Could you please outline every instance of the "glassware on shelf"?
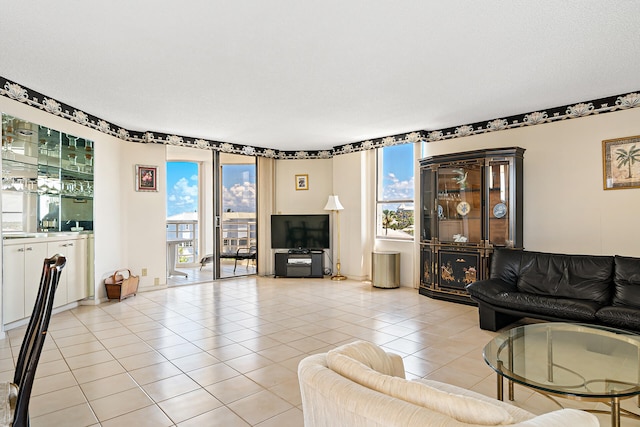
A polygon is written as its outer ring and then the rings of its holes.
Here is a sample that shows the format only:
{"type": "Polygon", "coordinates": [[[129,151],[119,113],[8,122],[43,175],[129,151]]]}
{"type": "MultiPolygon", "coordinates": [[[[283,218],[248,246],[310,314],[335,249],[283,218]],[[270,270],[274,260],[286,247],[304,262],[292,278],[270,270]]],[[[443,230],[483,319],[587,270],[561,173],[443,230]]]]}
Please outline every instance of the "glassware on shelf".
{"type": "Polygon", "coordinates": [[[38,192],[43,195],[48,194],[53,194],[53,195],[61,193],[60,182],[54,179],[47,177],[39,177],[38,180],[39,183],[38,188],[38,192]]]}
{"type": "Polygon", "coordinates": [[[31,178],[27,180],[26,187],[26,191],[30,192],[34,192],[37,191],[38,188],[37,181],[35,178],[31,178]]]}
{"type": "Polygon", "coordinates": [[[10,175],[10,171],[9,171],[5,169],[2,172],[2,188],[3,190],[7,190],[9,188],[10,184],[10,179],[11,179],[10,175]]]}
{"type": "Polygon", "coordinates": [[[13,181],[12,190],[17,191],[23,191],[25,187],[24,184],[24,178],[18,177],[17,177],[13,179],[13,181]]]}
{"type": "Polygon", "coordinates": [[[63,182],[61,187],[62,193],[66,195],[73,194],[75,190],[74,186],[74,182],[69,181],[67,182],[63,182]]]}
{"type": "Polygon", "coordinates": [[[14,153],[12,149],[13,137],[8,135],[3,139],[3,156],[8,159],[13,159],[15,158],[14,153]]]}
{"type": "Polygon", "coordinates": [[[25,189],[24,180],[23,178],[17,177],[4,176],[3,172],[2,187],[3,190],[14,191],[22,191],[25,189]]]}
{"type": "Polygon", "coordinates": [[[93,163],[93,158],[92,154],[88,153],[86,154],[85,155],[85,170],[86,172],[90,172],[92,171],[93,163]]]}
{"type": "Polygon", "coordinates": [[[69,153],[67,157],[68,157],[69,161],[69,169],[72,170],[77,170],[77,157],[75,153],[69,153]]]}
{"type": "Polygon", "coordinates": [[[52,181],[49,187],[49,194],[51,194],[56,195],[60,193],[60,187],[59,183],[53,182],[52,181]]]}
{"type": "Polygon", "coordinates": [[[38,180],[38,192],[41,194],[47,194],[49,191],[49,186],[47,185],[47,181],[45,178],[41,177],[39,177],[38,180]]]}

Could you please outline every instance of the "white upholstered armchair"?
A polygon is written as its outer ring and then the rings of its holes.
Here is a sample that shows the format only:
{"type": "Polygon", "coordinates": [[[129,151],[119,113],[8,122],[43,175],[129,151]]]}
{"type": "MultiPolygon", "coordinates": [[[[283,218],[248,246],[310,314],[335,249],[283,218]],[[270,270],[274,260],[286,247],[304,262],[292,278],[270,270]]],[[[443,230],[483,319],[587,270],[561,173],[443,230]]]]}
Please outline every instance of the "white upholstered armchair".
{"type": "Polygon", "coordinates": [[[298,373],[301,390],[305,427],[394,427],[407,427],[448,426],[459,427],[504,425],[515,427],[564,427],[568,426],[599,427],[599,422],[594,415],[576,409],[564,409],[537,416],[517,407],[462,388],[434,381],[424,380],[409,381],[405,379],[404,367],[401,356],[386,352],[374,344],[362,340],[336,348],[328,353],[309,356],[299,363],[298,373]]]}

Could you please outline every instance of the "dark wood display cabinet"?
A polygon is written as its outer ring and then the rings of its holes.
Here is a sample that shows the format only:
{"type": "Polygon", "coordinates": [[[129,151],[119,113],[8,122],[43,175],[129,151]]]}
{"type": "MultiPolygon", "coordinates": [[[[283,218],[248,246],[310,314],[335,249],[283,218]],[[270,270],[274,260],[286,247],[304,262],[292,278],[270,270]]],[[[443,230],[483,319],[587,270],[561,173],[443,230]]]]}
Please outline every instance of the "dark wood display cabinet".
{"type": "Polygon", "coordinates": [[[420,160],[421,210],[421,267],[420,294],[434,298],[469,304],[474,304],[464,288],[468,283],[488,278],[490,257],[494,249],[499,247],[522,248],[522,192],[523,160],[524,148],[507,148],[473,151],[427,157],[420,160]]]}

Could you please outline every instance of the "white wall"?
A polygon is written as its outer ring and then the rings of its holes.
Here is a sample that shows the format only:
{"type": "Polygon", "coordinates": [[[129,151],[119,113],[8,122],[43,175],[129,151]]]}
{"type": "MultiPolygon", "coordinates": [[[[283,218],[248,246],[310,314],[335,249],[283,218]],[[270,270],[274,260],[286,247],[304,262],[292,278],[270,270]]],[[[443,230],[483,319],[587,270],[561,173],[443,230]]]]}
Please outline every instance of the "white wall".
{"type": "Polygon", "coordinates": [[[140,278],[140,290],[159,285],[166,285],[166,155],[165,145],[121,142],[123,149],[122,156],[119,160],[121,167],[121,175],[125,178],[120,190],[124,203],[121,213],[124,217],[124,237],[123,242],[126,246],[127,252],[123,267],[129,268],[136,274],[140,274],[143,268],[147,269],[148,275],[140,278]],[[135,191],[135,164],[151,166],[157,166],[157,192],[141,192],[135,191]]]}
{"type": "Polygon", "coordinates": [[[299,160],[277,160],[275,167],[275,186],[276,190],[275,199],[275,214],[316,214],[327,213],[323,209],[327,202],[328,195],[332,194],[332,159],[301,159],[299,160]],[[299,174],[308,174],[308,190],[296,190],[294,177],[299,174]]]}
{"type": "MultiPolygon", "coordinates": [[[[331,212],[323,210],[332,191],[332,159],[297,159],[295,160],[275,160],[275,177],[274,181],[275,195],[274,214],[326,214],[331,212]],[[308,174],[308,190],[296,190],[295,175],[308,174]]],[[[270,266],[264,270],[270,272],[274,272],[274,255],[276,251],[272,250],[269,258],[270,266]]],[[[331,257],[325,251],[324,268],[331,267],[331,257]]],[[[332,238],[332,247],[334,243],[332,238]]]]}
{"type": "Polygon", "coordinates": [[[369,151],[341,155],[333,158],[333,192],[339,196],[344,208],[340,214],[341,228],[341,273],[351,279],[361,280],[369,278],[371,253],[373,242],[373,232],[370,213],[372,202],[368,191],[371,180],[369,169],[370,158],[373,152],[369,151]]]}
{"type": "MultiPolygon", "coordinates": [[[[120,268],[126,267],[129,254],[129,249],[124,239],[125,231],[126,216],[119,213],[128,210],[121,194],[121,189],[125,184],[134,185],[132,180],[126,181],[130,176],[124,172],[128,166],[121,161],[126,146],[117,138],[106,136],[98,132],[92,132],[94,137],[85,136],[94,140],[94,235],[95,241],[94,256],[94,277],[96,301],[106,298],[106,292],[103,284],[104,279],[120,268]]],[[[74,135],[82,135],[79,131],[74,135]]],[[[35,123],[46,123],[40,121],[35,123]]]]}

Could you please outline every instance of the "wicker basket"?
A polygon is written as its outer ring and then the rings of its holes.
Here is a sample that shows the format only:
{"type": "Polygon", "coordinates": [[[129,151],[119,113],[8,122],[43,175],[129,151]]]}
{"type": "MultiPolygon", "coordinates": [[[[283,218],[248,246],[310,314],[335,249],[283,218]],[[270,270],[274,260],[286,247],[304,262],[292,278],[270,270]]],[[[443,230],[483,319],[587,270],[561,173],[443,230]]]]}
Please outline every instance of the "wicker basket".
{"type": "Polygon", "coordinates": [[[105,279],[105,286],[108,299],[117,299],[120,301],[128,297],[133,296],[137,293],[139,281],[139,276],[132,275],[130,269],[119,269],[114,272],[113,275],[105,279]],[[126,275],[120,274],[126,272],[126,275]]]}

